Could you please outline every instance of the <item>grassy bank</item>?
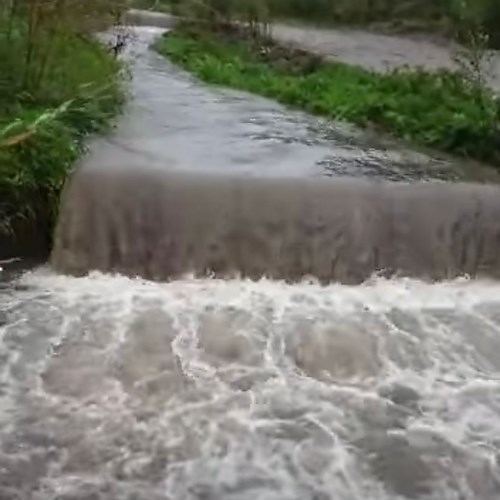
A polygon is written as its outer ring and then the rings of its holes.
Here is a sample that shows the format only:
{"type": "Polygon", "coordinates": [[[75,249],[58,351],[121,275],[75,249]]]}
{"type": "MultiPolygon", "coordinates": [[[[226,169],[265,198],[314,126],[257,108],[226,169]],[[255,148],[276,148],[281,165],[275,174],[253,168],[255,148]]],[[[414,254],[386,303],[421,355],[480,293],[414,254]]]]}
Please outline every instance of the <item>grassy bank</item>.
{"type": "Polygon", "coordinates": [[[243,37],[229,30],[224,32],[200,32],[184,27],[166,36],[155,45],[158,51],[189,70],[206,82],[238,88],[266,96],[307,111],[366,127],[373,127],[421,145],[495,164],[500,166],[500,103],[490,94],[465,83],[460,76],[448,73],[429,74],[419,71],[401,71],[386,75],[377,74],[341,63],[326,63],[304,53],[243,37]]]}
{"type": "MultiPolygon", "coordinates": [[[[68,29],[68,24],[34,24],[26,11],[20,11],[16,16],[0,19],[0,258],[14,253],[47,253],[57,212],[60,191],[71,167],[84,150],[84,141],[89,134],[104,131],[120,108],[124,98],[120,65],[109,51],[78,25],[75,29],[68,29]]],[[[47,13],[37,13],[39,19],[47,20],[47,13]]]]}

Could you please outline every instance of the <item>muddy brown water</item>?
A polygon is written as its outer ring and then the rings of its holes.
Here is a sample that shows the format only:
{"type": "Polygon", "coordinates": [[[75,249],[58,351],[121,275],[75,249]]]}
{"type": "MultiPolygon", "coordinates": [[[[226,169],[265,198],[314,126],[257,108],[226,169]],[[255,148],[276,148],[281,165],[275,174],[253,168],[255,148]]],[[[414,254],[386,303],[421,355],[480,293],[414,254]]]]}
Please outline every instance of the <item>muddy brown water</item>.
{"type": "Polygon", "coordinates": [[[496,186],[442,183],[454,171],[449,164],[391,145],[368,141],[363,134],[286,110],[267,101],[244,94],[205,87],[146,49],[157,30],[139,29],[126,57],[134,57],[131,104],[112,135],[96,140],[68,186],[62,209],[53,267],[41,267],[0,283],[0,500],[494,500],[500,496],[500,284],[494,278],[498,270],[499,197],[496,186]],[[376,268],[402,268],[413,278],[373,276],[361,284],[339,283],[360,280],[376,268]],[[431,179],[436,173],[441,182],[386,184],[386,180],[431,179]],[[194,271],[231,271],[231,277],[196,277],[194,271]],[[317,283],[326,268],[329,285],[317,283]],[[479,275],[475,280],[456,276],[464,272],[479,275]],[[86,274],[75,278],[56,269],[86,274]],[[235,270],[259,279],[234,276],[235,270]],[[417,276],[455,279],[418,280],[417,276]]]}
{"type": "Polygon", "coordinates": [[[422,183],[418,184],[384,183],[347,179],[248,178],[240,176],[190,174],[160,170],[123,168],[104,172],[99,168],[83,168],[75,175],[65,194],[52,262],[58,271],[80,275],[93,269],[164,281],[178,278],[190,272],[200,276],[239,276],[257,279],[264,277],[297,282],[310,275],[324,282],[361,283],[375,273],[433,279],[448,279],[464,276],[500,278],[500,187],[487,185],[422,183]]]}

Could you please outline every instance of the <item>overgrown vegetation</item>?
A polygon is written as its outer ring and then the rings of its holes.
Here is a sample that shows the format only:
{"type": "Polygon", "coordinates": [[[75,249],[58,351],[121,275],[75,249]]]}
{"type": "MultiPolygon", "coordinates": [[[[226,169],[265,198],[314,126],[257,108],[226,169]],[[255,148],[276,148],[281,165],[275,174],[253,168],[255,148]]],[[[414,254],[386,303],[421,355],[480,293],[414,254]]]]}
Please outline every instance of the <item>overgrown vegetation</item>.
{"type": "Polygon", "coordinates": [[[388,29],[403,30],[436,30],[446,35],[461,39],[464,34],[464,20],[470,21],[472,16],[488,39],[489,46],[500,48],[500,2],[496,0],[135,0],[139,7],[160,10],[168,10],[174,13],[184,15],[188,12],[194,15],[203,14],[203,11],[211,11],[227,16],[238,16],[243,11],[252,10],[267,14],[269,18],[293,19],[323,24],[358,25],[379,24],[388,29]]]}
{"type": "Polygon", "coordinates": [[[485,30],[492,38],[492,43],[500,43],[498,28],[500,24],[500,3],[496,0],[270,0],[273,14],[293,18],[308,19],[312,21],[354,24],[381,23],[391,24],[395,27],[399,26],[403,29],[419,29],[438,28],[451,35],[457,35],[457,23],[463,19],[464,10],[473,10],[477,20],[485,30]]]}
{"type": "Polygon", "coordinates": [[[96,41],[93,32],[109,26],[120,13],[122,5],[104,0],[71,1],[65,0],[4,0],[0,5],[0,254],[4,253],[12,236],[34,232],[48,240],[54,223],[60,191],[71,166],[83,150],[84,138],[89,134],[103,129],[120,108],[123,98],[119,63],[105,47],[96,41]]]}
{"type": "Polygon", "coordinates": [[[279,47],[266,37],[227,25],[214,31],[191,26],[181,27],[158,42],[157,49],[207,82],[229,86],[275,98],[284,103],[339,120],[344,120],[363,126],[373,126],[419,144],[500,165],[500,104],[490,92],[457,74],[447,72],[433,73],[405,70],[383,75],[340,63],[327,63],[300,51],[279,47]]]}

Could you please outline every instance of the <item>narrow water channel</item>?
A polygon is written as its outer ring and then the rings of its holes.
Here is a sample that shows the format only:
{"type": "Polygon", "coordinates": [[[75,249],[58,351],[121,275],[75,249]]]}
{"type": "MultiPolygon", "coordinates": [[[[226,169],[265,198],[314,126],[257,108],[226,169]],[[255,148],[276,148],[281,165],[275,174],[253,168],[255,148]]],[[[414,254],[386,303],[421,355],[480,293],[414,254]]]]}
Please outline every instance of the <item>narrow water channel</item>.
{"type": "Polygon", "coordinates": [[[343,124],[337,124],[289,110],[271,100],[240,92],[201,84],[148,47],[165,29],[143,27],[123,29],[132,36],[125,57],[132,61],[131,102],[116,131],[109,137],[96,141],[84,162],[84,166],[114,167],[131,166],[139,168],[157,167],[174,170],[259,176],[347,176],[390,180],[439,179],[470,179],[485,180],[497,177],[488,169],[414,151],[388,139],[384,139],[343,124]]]}

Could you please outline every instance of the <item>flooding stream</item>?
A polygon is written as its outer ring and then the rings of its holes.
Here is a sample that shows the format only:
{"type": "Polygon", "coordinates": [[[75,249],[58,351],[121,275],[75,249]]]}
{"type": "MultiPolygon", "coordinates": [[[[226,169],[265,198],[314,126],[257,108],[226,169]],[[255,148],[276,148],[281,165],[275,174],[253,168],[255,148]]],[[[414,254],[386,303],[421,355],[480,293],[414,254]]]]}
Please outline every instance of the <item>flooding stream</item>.
{"type": "MultiPolygon", "coordinates": [[[[500,218],[497,188],[484,186],[396,187],[394,197],[382,194],[363,196],[363,190],[385,190],[380,181],[463,178],[466,171],[450,164],[281,107],[250,95],[205,87],[146,48],[159,30],[140,28],[126,56],[134,58],[131,105],[111,136],[94,141],[64,200],[54,265],[69,268],[75,255],[96,256],[83,263],[84,277],[69,277],[46,266],[0,283],[0,500],[496,500],[500,495],[500,283],[487,276],[495,276],[500,218]],[[336,191],[338,176],[351,177],[353,196],[334,196],[347,214],[333,236],[346,250],[346,267],[355,273],[360,247],[374,245],[379,232],[389,248],[395,220],[406,221],[407,262],[421,270],[484,271],[482,279],[459,278],[433,283],[406,278],[371,277],[362,284],[317,284],[318,272],[293,284],[267,278],[196,278],[185,273],[175,280],[153,282],[137,277],[153,262],[163,268],[157,252],[170,237],[160,238],[165,206],[180,206],[175,235],[197,238],[222,235],[217,206],[224,214],[250,200],[259,210],[247,221],[252,231],[267,221],[264,201],[277,212],[273,224],[297,220],[291,207],[309,206],[302,185],[310,187],[310,195],[336,191]],[[224,184],[244,186],[246,196],[229,196],[224,184]],[[96,272],[102,262],[101,271],[121,270],[131,277],[96,272]],[[435,243],[438,257],[434,261],[427,240],[435,243]],[[358,236],[346,236],[353,227],[363,229],[358,236]],[[388,232],[378,231],[388,221],[388,232]],[[128,267],[127,255],[137,267],[128,267]]],[[[287,235],[298,234],[308,249],[308,233],[280,231],[285,263],[297,246],[287,235]]],[[[319,214],[329,214],[326,194],[319,214]]],[[[279,271],[280,259],[264,261],[279,271]]],[[[329,251],[316,248],[316,262],[329,251]]],[[[334,222],[322,220],[319,229],[334,222]]]]}
{"type": "Polygon", "coordinates": [[[154,168],[198,172],[204,174],[213,172],[233,175],[270,176],[342,176],[397,180],[430,179],[473,179],[481,181],[498,178],[491,169],[410,150],[395,142],[365,133],[355,128],[311,117],[304,113],[288,110],[268,99],[218,87],[209,87],[200,83],[148,47],[163,32],[161,28],[124,28],[132,38],[124,56],[132,61],[133,77],[131,84],[132,101],[128,107],[125,117],[111,136],[95,141],[84,164],[106,168],[129,166],[140,168],[154,168]]]}

